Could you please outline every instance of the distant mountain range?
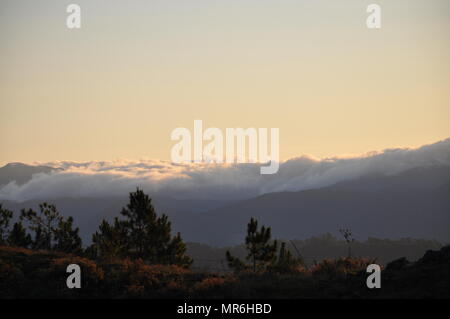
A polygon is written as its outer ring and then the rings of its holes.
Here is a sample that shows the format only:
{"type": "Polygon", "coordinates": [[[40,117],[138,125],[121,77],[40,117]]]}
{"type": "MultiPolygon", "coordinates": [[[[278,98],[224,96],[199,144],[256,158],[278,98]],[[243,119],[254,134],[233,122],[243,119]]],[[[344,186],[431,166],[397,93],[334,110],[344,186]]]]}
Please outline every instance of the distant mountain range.
{"type": "MultiPolygon", "coordinates": [[[[339,228],[350,228],[357,238],[364,239],[370,236],[391,238],[410,237],[434,239],[450,243],[450,165],[434,165],[434,166],[414,168],[395,175],[373,175],[338,183],[332,186],[312,190],[272,193],[239,201],[217,200],[178,200],[166,197],[154,197],[154,203],[158,212],[167,214],[172,222],[174,231],[180,231],[185,240],[221,246],[242,243],[245,235],[246,224],[251,217],[255,217],[263,224],[271,226],[275,237],[288,239],[295,238],[304,238],[328,232],[336,234],[339,228]]],[[[122,197],[85,198],[57,198],[48,200],[55,204],[62,214],[74,216],[76,223],[81,229],[83,240],[88,242],[102,219],[112,220],[127,202],[127,194],[122,197]]],[[[35,173],[50,173],[53,168],[42,166],[30,166],[15,163],[7,165],[0,169],[1,182],[15,180],[19,183],[24,183],[35,173]]],[[[5,206],[18,212],[21,208],[35,207],[44,200],[23,202],[1,201],[5,206]]]]}
{"type": "Polygon", "coordinates": [[[450,242],[450,167],[436,167],[426,169],[416,169],[404,172],[396,176],[366,178],[355,181],[340,183],[333,186],[320,189],[295,192],[271,193],[210,211],[195,218],[198,222],[193,225],[192,233],[194,242],[207,240],[209,244],[233,244],[242,241],[245,235],[245,224],[252,216],[257,218],[261,223],[272,226],[274,236],[280,238],[304,238],[328,232],[336,234],[339,228],[349,228],[357,238],[378,237],[395,238],[406,237],[427,238],[450,242]],[[436,178],[426,180],[425,184],[420,184],[422,174],[430,174],[436,178]],[[419,184],[410,184],[416,180],[419,184]]]}
{"type": "Polygon", "coordinates": [[[34,174],[43,173],[49,173],[58,169],[46,166],[32,166],[21,163],[10,163],[0,168],[0,187],[4,186],[13,181],[20,185],[24,184],[30,180],[34,174]]]}

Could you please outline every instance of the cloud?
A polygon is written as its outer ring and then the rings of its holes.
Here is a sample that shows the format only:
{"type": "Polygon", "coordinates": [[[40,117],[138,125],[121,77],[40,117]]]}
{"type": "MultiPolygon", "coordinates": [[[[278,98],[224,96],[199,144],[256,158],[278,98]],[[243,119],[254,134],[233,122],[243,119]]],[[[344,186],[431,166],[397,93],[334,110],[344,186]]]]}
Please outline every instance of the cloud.
{"type": "Polygon", "coordinates": [[[413,149],[401,148],[369,153],[362,156],[347,158],[338,157],[322,159],[317,159],[306,156],[291,159],[280,164],[279,173],[272,175],[260,175],[259,164],[175,164],[167,161],[151,160],[129,161],[131,160],[92,162],[60,162],[38,163],[63,169],[49,174],[37,174],[28,182],[22,185],[12,182],[0,189],[0,200],[10,200],[21,201],[35,199],[47,199],[63,197],[98,197],[123,196],[139,187],[152,195],[180,198],[228,199],[245,198],[271,192],[294,191],[324,187],[343,181],[374,174],[392,175],[416,167],[439,165],[450,165],[450,138],[443,141],[413,149]]]}

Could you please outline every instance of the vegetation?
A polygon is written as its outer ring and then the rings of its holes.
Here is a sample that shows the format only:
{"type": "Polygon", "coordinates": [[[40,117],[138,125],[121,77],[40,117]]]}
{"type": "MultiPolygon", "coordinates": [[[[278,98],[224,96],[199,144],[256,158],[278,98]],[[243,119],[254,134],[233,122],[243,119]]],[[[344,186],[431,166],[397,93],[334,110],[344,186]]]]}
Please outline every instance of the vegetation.
{"type": "Polygon", "coordinates": [[[285,273],[266,272],[258,273],[251,272],[222,274],[197,272],[175,265],[150,265],[139,259],[96,260],[54,251],[37,251],[21,248],[0,246],[0,298],[450,298],[450,247],[443,248],[441,251],[429,252],[417,262],[394,262],[382,270],[382,289],[368,289],[365,284],[367,276],[366,267],[370,260],[344,258],[324,261],[308,269],[299,267],[295,272],[285,273]],[[66,266],[73,263],[80,265],[82,273],[81,289],[66,289],[66,266]]]}
{"type": "MultiPolygon", "coordinates": [[[[247,226],[247,233],[241,253],[235,254],[236,250],[227,250],[221,253],[231,271],[215,272],[196,271],[189,268],[193,262],[179,233],[173,236],[171,232],[171,224],[166,215],[158,216],[149,197],[142,190],[130,193],[129,202],[111,224],[104,219],[92,238],[92,244],[84,249],[79,234],[72,217],[64,218],[53,205],[45,203],[39,204],[39,210],[22,210],[20,216],[14,220],[14,214],[0,205],[0,298],[225,298],[303,298],[438,297],[450,297],[450,245],[436,252],[428,251],[418,262],[412,263],[405,258],[398,259],[388,264],[383,271],[383,289],[370,290],[366,287],[367,265],[377,262],[372,258],[355,258],[354,248],[358,251],[360,243],[354,240],[349,230],[340,230],[345,240],[343,244],[330,235],[301,242],[291,242],[291,250],[285,242],[272,239],[270,227],[258,226],[258,221],[252,217],[247,226]],[[326,242],[338,255],[347,248],[347,257],[315,261],[308,267],[297,248],[305,255],[324,247],[326,242]],[[82,289],[68,289],[66,285],[66,267],[70,264],[78,264],[82,270],[82,289]],[[298,257],[294,257],[293,247],[298,257]]],[[[383,247],[384,241],[369,238],[368,243],[383,247]]]]}
{"type": "Polygon", "coordinates": [[[344,238],[348,246],[348,257],[351,258],[352,256],[352,245],[355,240],[352,235],[351,231],[348,229],[341,229],[339,230],[341,234],[344,238]]]}
{"type": "Polygon", "coordinates": [[[7,242],[9,229],[10,222],[13,216],[13,212],[6,209],[3,209],[2,205],[0,203],[0,244],[4,244],[7,242]]]}
{"type": "MultiPolygon", "coordinates": [[[[369,237],[367,240],[355,240],[352,244],[352,258],[376,259],[376,263],[380,265],[385,265],[401,256],[405,256],[408,260],[415,261],[422,257],[427,250],[438,250],[442,248],[443,244],[434,240],[407,238],[393,239],[369,237]]],[[[337,259],[348,255],[348,246],[345,240],[328,233],[302,240],[297,239],[293,240],[285,241],[285,249],[289,251],[292,255],[302,259],[305,267],[312,267],[326,259],[337,259]]],[[[248,253],[245,244],[226,247],[216,247],[198,243],[186,243],[187,249],[187,254],[193,258],[192,269],[214,272],[227,272],[229,269],[225,255],[227,250],[233,256],[245,261],[248,253]]]]}
{"type": "Polygon", "coordinates": [[[61,215],[55,206],[47,203],[40,203],[38,213],[32,209],[22,210],[18,221],[10,228],[13,213],[0,205],[0,245],[7,245],[15,247],[29,248],[33,250],[43,250],[70,253],[81,256],[96,259],[123,259],[142,260],[148,264],[170,264],[188,268],[191,264],[193,259],[186,255],[186,247],[179,233],[174,236],[171,235],[171,224],[166,215],[157,215],[149,197],[142,190],[138,189],[130,194],[128,205],[121,210],[122,219],[116,218],[111,226],[105,219],[99,226],[99,229],[93,236],[91,245],[85,249],[82,248],[82,241],[79,235],[79,228],[74,228],[73,224],[74,220],[71,216],[66,219],[61,215]]]}
{"type": "Polygon", "coordinates": [[[151,200],[143,191],[138,189],[135,193],[130,193],[129,203],[126,208],[122,209],[121,214],[124,218],[123,220],[115,219],[113,225],[109,225],[107,221],[103,220],[98,230],[93,236],[93,243],[87,252],[92,256],[102,258],[120,258],[141,259],[150,264],[172,264],[187,267],[192,263],[192,259],[185,254],[186,248],[179,233],[175,236],[171,237],[171,224],[166,215],[158,217],[152,205],[151,200]]]}
{"type": "Polygon", "coordinates": [[[247,235],[245,239],[246,247],[248,253],[246,259],[252,263],[250,265],[246,264],[238,258],[231,255],[230,251],[226,250],[226,259],[230,268],[237,272],[247,271],[251,268],[254,273],[259,272],[271,271],[286,272],[290,272],[303,262],[299,259],[293,258],[291,252],[287,250],[284,241],[281,245],[280,251],[277,256],[278,243],[276,240],[272,241],[271,236],[271,228],[263,226],[258,231],[258,221],[252,217],[247,226],[247,235]]]}

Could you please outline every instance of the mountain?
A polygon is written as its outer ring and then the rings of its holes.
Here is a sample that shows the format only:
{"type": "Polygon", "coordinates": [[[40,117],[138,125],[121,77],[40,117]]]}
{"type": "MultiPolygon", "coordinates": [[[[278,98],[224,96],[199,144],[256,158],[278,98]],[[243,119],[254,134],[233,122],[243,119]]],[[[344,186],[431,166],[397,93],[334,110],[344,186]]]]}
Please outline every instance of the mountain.
{"type": "Polygon", "coordinates": [[[274,236],[280,238],[304,238],[328,232],[336,234],[339,228],[349,228],[357,238],[378,237],[398,238],[404,237],[427,238],[450,242],[450,200],[448,194],[440,191],[420,192],[416,191],[406,192],[388,192],[346,191],[334,189],[323,189],[289,193],[281,193],[269,194],[234,205],[208,212],[202,215],[198,214],[191,228],[184,230],[183,235],[193,241],[204,242],[215,245],[229,245],[242,242],[245,237],[245,226],[251,217],[256,217],[260,223],[272,227],[274,236]]]}
{"type": "MultiPolygon", "coordinates": [[[[177,200],[166,197],[155,197],[154,202],[157,212],[167,214],[172,222],[173,230],[181,233],[185,241],[192,241],[219,246],[232,245],[242,243],[245,237],[246,225],[251,217],[256,217],[260,223],[271,227],[275,237],[289,239],[297,238],[301,239],[326,233],[337,234],[340,228],[350,228],[356,238],[379,237],[394,238],[409,237],[433,239],[450,243],[450,165],[434,165],[434,166],[414,168],[395,175],[372,175],[340,183],[324,188],[294,192],[270,193],[240,201],[212,200],[177,200]]],[[[110,220],[119,215],[121,208],[127,204],[128,194],[121,197],[87,198],[55,198],[47,201],[55,204],[64,216],[74,215],[76,225],[80,227],[83,240],[87,243],[103,218],[110,220]]],[[[2,201],[5,207],[18,211],[22,208],[32,207],[37,208],[39,201],[18,202],[2,201]]]]}
{"type": "Polygon", "coordinates": [[[49,173],[58,169],[46,166],[32,166],[20,163],[10,163],[0,168],[0,187],[4,186],[13,181],[20,185],[24,184],[30,180],[34,174],[43,173],[49,173]]]}
{"type": "Polygon", "coordinates": [[[284,192],[267,194],[193,216],[194,222],[182,232],[188,240],[202,242],[215,245],[230,245],[242,242],[245,236],[246,224],[252,217],[256,217],[261,223],[272,227],[274,236],[280,238],[304,238],[329,232],[336,234],[340,228],[349,228],[357,238],[378,237],[398,238],[403,237],[427,238],[450,242],[450,166],[435,166],[433,167],[412,169],[393,176],[372,176],[342,183],[321,189],[296,192],[284,192]]]}

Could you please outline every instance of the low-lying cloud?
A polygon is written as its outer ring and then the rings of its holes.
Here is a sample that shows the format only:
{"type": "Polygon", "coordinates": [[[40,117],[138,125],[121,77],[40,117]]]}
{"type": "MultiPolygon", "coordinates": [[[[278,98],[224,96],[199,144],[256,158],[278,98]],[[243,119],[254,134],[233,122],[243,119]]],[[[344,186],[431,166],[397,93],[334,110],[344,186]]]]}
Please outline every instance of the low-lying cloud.
{"type": "Polygon", "coordinates": [[[22,185],[12,182],[0,189],[0,200],[24,201],[34,199],[47,199],[65,197],[98,197],[123,196],[139,187],[144,189],[148,194],[178,198],[231,199],[246,198],[272,192],[305,190],[329,186],[339,182],[374,174],[392,175],[416,167],[439,165],[450,165],[450,138],[437,143],[414,149],[388,149],[381,152],[368,153],[360,157],[316,159],[306,156],[291,159],[281,163],[278,173],[273,175],[260,175],[259,164],[174,164],[168,161],[152,160],[97,162],[86,162],[82,163],[65,161],[64,162],[39,163],[61,169],[49,174],[42,173],[34,175],[30,181],[22,185]]]}

